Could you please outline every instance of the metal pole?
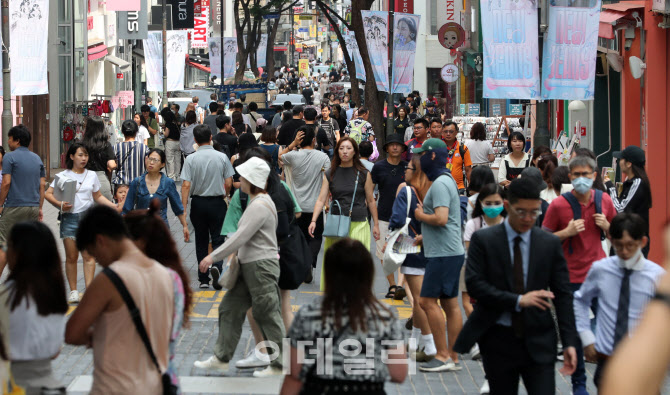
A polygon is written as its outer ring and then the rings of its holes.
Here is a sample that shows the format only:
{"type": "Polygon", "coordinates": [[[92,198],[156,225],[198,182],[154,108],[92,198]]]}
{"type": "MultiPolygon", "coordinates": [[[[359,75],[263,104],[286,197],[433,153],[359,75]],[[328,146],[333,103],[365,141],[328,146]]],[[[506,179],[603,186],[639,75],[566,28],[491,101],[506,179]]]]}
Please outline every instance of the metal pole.
{"type": "Polygon", "coordinates": [[[221,7],[220,16],[220,34],[221,38],[220,47],[221,58],[220,71],[221,75],[220,76],[220,82],[222,86],[225,85],[224,64],[225,54],[224,47],[225,49],[224,30],[224,6],[225,0],[220,0],[221,7]]]}
{"type": "Polygon", "coordinates": [[[166,37],[167,29],[167,13],[166,0],[162,0],[162,12],[163,16],[162,25],[162,34],[163,56],[163,99],[162,106],[166,108],[168,104],[167,87],[167,44],[166,46],[167,41],[166,37]]]}
{"type": "Polygon", "coordinates": [[[292,6],[291,5],[289,12],[290,24],[291,28],[290,35],[290,58],[288,64],[291,65],[295,62],[294,58],[295,48],[294,26],[294,10],[292,6]]]}
{"type": "Polygon", "coordinates": [[[393,104],[393,58],[394,36],[394,16],[395,0],[389,0],[389,49],[389,69],[388,73],[389,77],[389,90],[387,100],[387,111],[386,132],[387,136],[394,133],[393,112],[394,107],[393,104]]]}
{"type": "Polygon", "coordinates": [[[2,26],[2,57],[3,89],[3,101],[2,124],[2,143],[6,150],[9,151],[8,140],[8,133],[13,124],[12,119],[13,117],[11,109],[11,80],[9,58],[10,37],[9,30],[9,12],[8,8],[9,4],[9,0],[2,0],[1,8],[2,26]]]}

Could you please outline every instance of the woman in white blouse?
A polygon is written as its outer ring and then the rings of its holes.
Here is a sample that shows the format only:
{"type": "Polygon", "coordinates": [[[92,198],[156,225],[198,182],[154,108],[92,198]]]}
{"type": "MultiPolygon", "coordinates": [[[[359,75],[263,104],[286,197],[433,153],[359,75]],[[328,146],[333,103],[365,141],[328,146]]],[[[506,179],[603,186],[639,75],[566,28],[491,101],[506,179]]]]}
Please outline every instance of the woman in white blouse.
{"type": "Polygon", "coordinates": [[[486,127],[482,122],[478,122],[473,124],[470,130],[470,139],[466,140],[465,143],[470,152],[473,168],[482,165],[488,166],[490,162],[494,161],[495,157],[491,142],[486,140],[486,127]]]}
{"type": "Polygon", "coordinates": [[[11,360],[11,370],[16,384],[25,388],[28,394],[40,394],[42,388],[57,389],[63,387],[53,376],[51,361],[57,357],[64,341],[65,315],[68,309],[65,292],[65,284],[56,242],[50,229],[41,222],[32,221],[17,224],[10,231],[7,246],[7,257],[10,273],[4,286],[0,293],[6,294],[6,302],[9,309],[9,356],[11,360]],[[39,240],[40,248],[35,248],[35,240],[39,240]]]}
{"type": "Polygon", "coordinates": [[[524,150],[525,148],[525,138],[523,134],[519,132],[512,132],[509,136],[507,146],[509,153],[503,157],[498,170],[498,182],[501,186],[506,187],[510,184],[513,179],[517,178],[526,167],[529,167],[531,158],[524,150]]]}

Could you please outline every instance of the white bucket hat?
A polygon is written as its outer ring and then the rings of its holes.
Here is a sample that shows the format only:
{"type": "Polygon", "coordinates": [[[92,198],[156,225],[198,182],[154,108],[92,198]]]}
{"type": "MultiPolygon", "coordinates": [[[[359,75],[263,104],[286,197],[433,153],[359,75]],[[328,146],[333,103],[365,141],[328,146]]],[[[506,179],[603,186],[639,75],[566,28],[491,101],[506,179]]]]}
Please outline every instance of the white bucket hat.
{"type": "Polygon", "coordinates": [[[268,176],[270,172],[270,168],[265,160],[257,157],[252,157],[242,164],[236,167],[236,171],[253,185],[261,189],[265,189],[268,176]]]}

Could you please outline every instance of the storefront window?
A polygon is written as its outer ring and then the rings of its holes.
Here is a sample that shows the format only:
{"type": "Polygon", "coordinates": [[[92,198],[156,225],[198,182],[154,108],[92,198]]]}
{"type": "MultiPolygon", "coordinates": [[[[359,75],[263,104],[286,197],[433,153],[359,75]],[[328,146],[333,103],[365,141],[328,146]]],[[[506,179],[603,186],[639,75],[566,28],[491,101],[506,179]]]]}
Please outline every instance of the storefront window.
{"type": "Polygon", "coordinates": [[[74,100],[79,101],[88,100],[87,89],[87,67],[88,69],[87,54],[85,50],[83,51],[75,51],[74,61],[75,61],[73,82],[74,86],[75,95],[74,100]]]}
{"type": "Polygon", "coordinates": [[[60,41],[59,50],[59,54],[71,54],[72,48],[72,41],[71,26],[58,26],[58,36],[60,41]]]}
{"type": "Polygon", "coordinates": [[[72,79],[72,71],[71,56],[59,56],[59,83],[60,99],[61,103],[72,100],[72,87],[71,83],[72,79]]]}
{"type": "Polygon", "coordinates": [[[88,4],[87,0],[75,0],[73,1],[74,5],[74,19],[77,20],[82,20],[86,19],[87,8],[88,4]]]}
{"type": "Polygon", "coordinates": [[[58,21],[60,24],[64,24],[69,23],[71,22],[72,14],[71,16],[72,11],[70,5],[71,4],[70,0],[59,0],[58,3],[59,17],[58,21]]]}
{"type": "Polygon", "coordinates": [[[82,22],[76,22],[74,25],[74,39],[75,49],[86,49],[87,45],[86,38],[86,24],[82,22]]]}

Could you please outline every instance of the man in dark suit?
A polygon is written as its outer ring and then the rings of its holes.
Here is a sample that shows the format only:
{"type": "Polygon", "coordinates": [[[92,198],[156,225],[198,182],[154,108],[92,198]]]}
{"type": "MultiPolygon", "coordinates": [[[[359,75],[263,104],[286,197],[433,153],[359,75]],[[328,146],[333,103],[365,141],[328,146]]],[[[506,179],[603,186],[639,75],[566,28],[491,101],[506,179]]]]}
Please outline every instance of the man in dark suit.
{"type": "Polygon", "coordinates": [[[534,226],[540,211],[541,203],[537,186],[530,178],[519,178],[510,184],[504,205],[508,215],[503,224],[475,232],[469,246],[466,271],[466,283],[469,294],[476,302],[474,310],[457,339],[454,350],[460,353],[467,353],[477,341],[479,345],[486,374],[492,394],[518,394],[519,375],[523,378],[528,394],[553,394],[555,390],[555,364],[557,344],[556,332],[550,310],[550,299],[555,303],[562,343],[564,347],[564,364],[560,372],[565,375],[573,374],[576,366],[576,346],[578,342],[567,268],[559,238],[534,226]]]}

